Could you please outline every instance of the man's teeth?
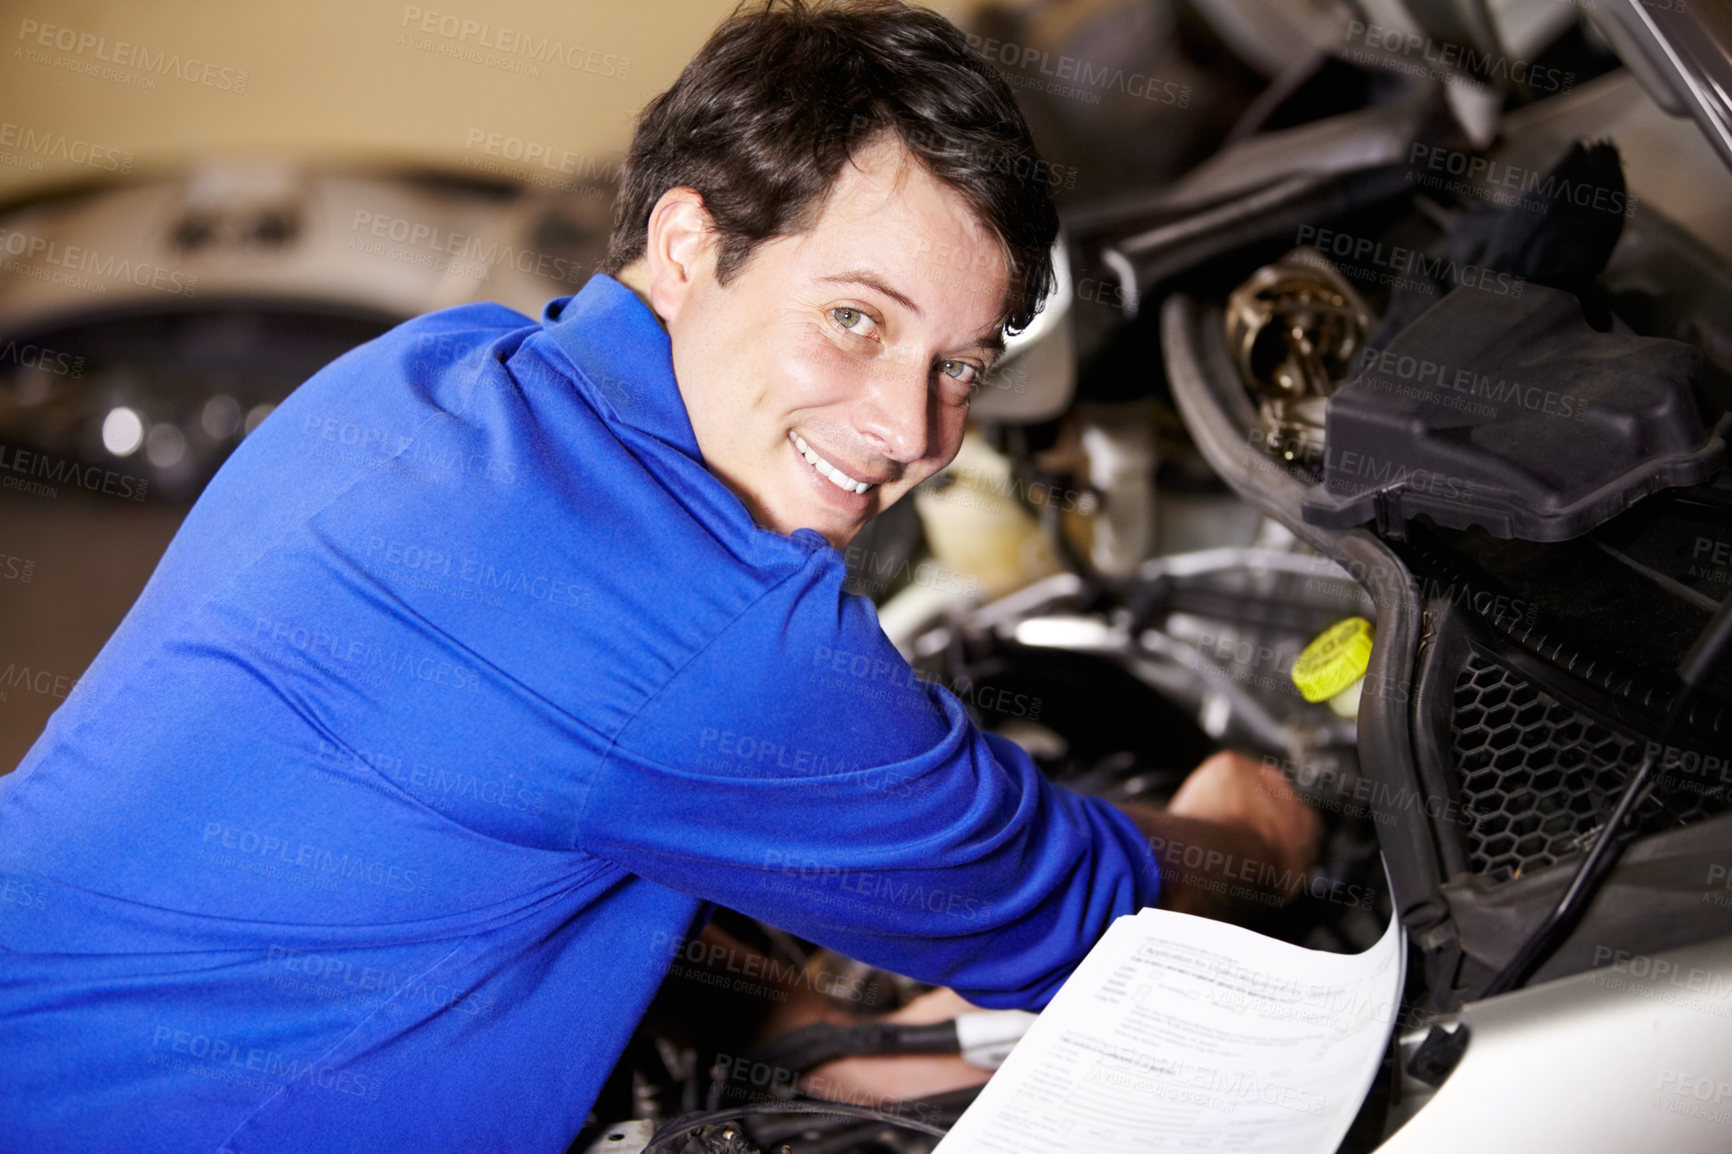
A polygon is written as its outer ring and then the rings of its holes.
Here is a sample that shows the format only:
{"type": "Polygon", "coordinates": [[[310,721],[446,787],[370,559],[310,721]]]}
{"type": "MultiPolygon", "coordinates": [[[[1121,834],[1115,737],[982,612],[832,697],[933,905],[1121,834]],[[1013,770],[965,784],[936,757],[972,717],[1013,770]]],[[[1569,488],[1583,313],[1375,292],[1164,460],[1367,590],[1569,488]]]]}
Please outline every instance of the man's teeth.
{"type": "Polygon", "coordinates": [[[790,433],[796,448],[815,469],[819,473],[843,490],[853,493],[864,493],[874,486],[870,483],[856,481],[846,475],[821,457],[796,433],[790,433]]]}

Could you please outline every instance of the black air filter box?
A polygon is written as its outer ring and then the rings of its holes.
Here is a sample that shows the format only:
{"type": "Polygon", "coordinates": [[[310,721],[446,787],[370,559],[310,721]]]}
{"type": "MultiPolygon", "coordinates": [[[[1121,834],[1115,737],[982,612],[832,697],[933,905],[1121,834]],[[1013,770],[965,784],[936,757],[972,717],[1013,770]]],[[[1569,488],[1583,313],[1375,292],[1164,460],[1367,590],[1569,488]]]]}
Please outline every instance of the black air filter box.
{"type": "Polygon", "coordinates": [[[1596,331],[1587,325],[1573,294],[1519,281],[1504,295],[1484,286],[1455,288],[1381,349],[1368,349],[1356,363],[1360,371],[1328,400],[1322,480],[1305,500],[1303,515],[1308,523],[1341,529],[1371,521],[1390,533],[1420,513],[1449,529],[1480,525],[1496,537],[1554,541],[1578,536],[1659,489],[1699,483],[1724,464],[1731,417],[1704,420],[1694,386],[1702,364],[1693,347],[1674,340],[1596,331]]]}

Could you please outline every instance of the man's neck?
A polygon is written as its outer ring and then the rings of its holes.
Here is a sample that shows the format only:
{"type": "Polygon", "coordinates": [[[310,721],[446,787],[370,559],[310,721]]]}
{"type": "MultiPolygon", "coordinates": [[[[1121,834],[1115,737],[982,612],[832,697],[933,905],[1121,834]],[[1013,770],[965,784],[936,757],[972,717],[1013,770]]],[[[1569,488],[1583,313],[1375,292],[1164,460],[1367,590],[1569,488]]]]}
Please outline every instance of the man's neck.
{"type": "Polygon", "coordinates": [[[632,291],[666,329],[666,322],[655,309],[650,299],[647,261],[640,256],[613,274],[614,279],[632,291]]]}

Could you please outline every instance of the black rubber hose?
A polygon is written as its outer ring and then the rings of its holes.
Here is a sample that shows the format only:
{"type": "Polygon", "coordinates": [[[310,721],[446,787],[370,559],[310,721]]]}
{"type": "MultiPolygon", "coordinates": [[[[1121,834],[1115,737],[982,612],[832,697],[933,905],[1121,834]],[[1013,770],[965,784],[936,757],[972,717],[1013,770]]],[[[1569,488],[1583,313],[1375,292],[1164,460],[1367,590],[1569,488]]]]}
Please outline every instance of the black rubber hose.
{"type": "Polygon", "coordinates": [[[731,1122],[750,1116],[781,1114],[806,1114],[824,1116],[848,1116],[910,1130],[933,1137],[944,1137],[946,1130],[916,1119],[845,1103],[786,1102],[755,1104],[675,1119],[657,1131],[642,1154],[677,1154],[684,1149],[685,1138],[706,1126],[731,1122]]]}
{"type": "Polygon", "coordinates": [[[961,1049],[954,1019],[922,1025],[906,1025],[884,1022],[843,1025],[819,1023],[799,1028],[747,1053],[745,1059],[800,1073],[842,1057],[919,1053],[958,1053],[961,1049]]]}
{"type": "MultiPolygon", "coordinates": [[[[961,1048],[954,1019],[929,1024],[909,1025],[881,1022],[846,1025],[816,1023],[792,1031],[742,1055],[741,1064],[752,1070],[769,1069],[777,1075],[788,1074],[792,1077],[775,1079],[778,1084],[791,1088],[799,1075],[835,1059],[848,1057],[924,1053],[959,1053],[961,1048]]],[[[720,1108],[732,1085],[724,1078],[712,1081],[705,1105],[711,1110],[720,1108]]]]}

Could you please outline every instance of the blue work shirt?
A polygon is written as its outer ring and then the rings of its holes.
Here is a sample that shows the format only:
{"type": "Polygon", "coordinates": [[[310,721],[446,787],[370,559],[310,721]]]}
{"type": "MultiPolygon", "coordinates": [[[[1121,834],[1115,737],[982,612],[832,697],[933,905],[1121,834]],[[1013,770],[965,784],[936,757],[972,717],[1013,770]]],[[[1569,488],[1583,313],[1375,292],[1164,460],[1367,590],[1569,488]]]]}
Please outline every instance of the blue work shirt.
{"type": "Polygon", "coordinates": [[[1018,746],[974,727],[951,692],[917,679],[880,630],[870,601],[844,591],[844,559],[813,529],[783,535],[757,527],[739,498],[705,468],[673,374],[669,338],[644,303],[612,278],[597,275],[575,296],[550,301],[539,324],[498,304],[470,304],[420,317],[344,355],[301,386],[238,448],[199,498],[130,612],[0,793],[0,1149],[74,1152],[563,1151],[686,938],[717,902],[869,963],[956,989],[981,1006],[1040,1008],[1115,917],[1156,902],[1158,870],[1134,823],[1109,804],[1049,784],[1018,746]]]}

